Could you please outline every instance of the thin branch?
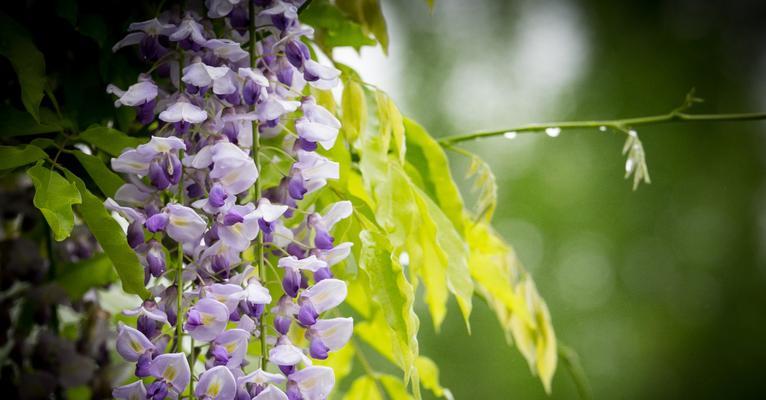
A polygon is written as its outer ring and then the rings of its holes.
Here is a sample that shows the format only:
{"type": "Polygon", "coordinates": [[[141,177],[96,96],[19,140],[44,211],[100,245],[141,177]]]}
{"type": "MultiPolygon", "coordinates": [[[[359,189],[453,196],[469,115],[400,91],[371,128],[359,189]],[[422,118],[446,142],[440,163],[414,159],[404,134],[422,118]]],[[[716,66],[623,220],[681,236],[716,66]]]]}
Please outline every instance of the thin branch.
{"type": "Polygon", "coordinates": [[[606,120],[572,121],[548,123],[535,123],[500,130],[482,131],[465,134],[447,136],[439,139],[439,143],[444,146],[472,140],[503,135],[507,133],[543,133],[550,129],[568,130],[597,128],[602,129],[610,128],[624,132],[628,129],[636,126],[686,122],[720,122],[766,120],[766,112],[718,114],[695,114],[683,113],[679,108],[668,113],[659,115],[621,119],[606,120]]]}

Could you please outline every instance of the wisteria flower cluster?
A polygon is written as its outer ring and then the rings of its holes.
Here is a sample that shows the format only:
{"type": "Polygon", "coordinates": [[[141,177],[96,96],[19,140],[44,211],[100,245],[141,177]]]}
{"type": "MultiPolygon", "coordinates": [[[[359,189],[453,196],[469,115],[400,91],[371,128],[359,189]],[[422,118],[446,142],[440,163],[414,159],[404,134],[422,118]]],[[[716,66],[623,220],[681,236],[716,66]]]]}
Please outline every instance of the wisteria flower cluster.
{"type": "Polygon", "coordinates": [[[112,169],[125,175],[128,181],[105,206],[127,221],[128,241],[145,267],[145,282],[152,296],[124,314],[137,317],[137,327],[120,324],[116,347],[123,359],[135,363],[136,382],[114,388],[113,396],[120,399],[193,397],[203,399],[326,399],[335,382],[332,368],[311,364],[344,346],[353,332],[352,318],[328,318],[328,313],[346,299],[346,282],[333,277],[332,266],[348,257],[352,243],[334,243],[332,226],[352,213],[351,202],[339,201],[322,214],[298,205],[301,199],[339,177],[339,164],[315,152],[319,146],[328,149],[334,145],[341,123],[307,94],[309,86],[325,91],[338,84],[339,70],[314,61],[305,40],[314,32],[298,22],[299,0],[207,0],[206,18],[190,10],[180,14],[167,13],[151,20],[130,25],[130,32],[113,50],[136,44],[141,57],[154,66],[125,91],[111,85],[107,90],[118,97],[114,105],[136,108],[137,120],[154,132],[148,143],[126,150],[112,161],[112,169]],[[260,138],[277,138],[282,145],[279,152],[294,162],[277,187],[260,188],[260,138]],[[267,290],[269,274],[273,280],[281,279],[281,296],[267,290]],[[258,365],[248,364],[248,353],[257,356],[258,365]]]}

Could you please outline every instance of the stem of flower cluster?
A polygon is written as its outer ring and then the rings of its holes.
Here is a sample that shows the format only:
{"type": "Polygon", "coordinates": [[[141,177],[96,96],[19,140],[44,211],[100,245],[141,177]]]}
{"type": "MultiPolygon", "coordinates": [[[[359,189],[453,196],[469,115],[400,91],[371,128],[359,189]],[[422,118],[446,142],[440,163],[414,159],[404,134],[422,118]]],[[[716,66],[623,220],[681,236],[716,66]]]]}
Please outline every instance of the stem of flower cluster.
{"type": "MultiPolygon", "coordinates": [[[[249,1],[249,14],[250,18],[249,31],[249,51],[251,68],[255,68],[257,59],[255,6],[255,2],[249,1]]],[[[256,257],[258,268],[259,277],[264,286],[267,280],[266,275],[266,269],[264,263],[264,248],[263,231],[257,236],[256,251],[256,257]]],[[[266,336],[266,331],[264,327],[264,317],[267,311],[266,306],[259,318],[261,355],[260,368],[265,370],[268,359],[266,336]]],[[[252,126],[253,141],[252,148],[252,154],[256,167],[260,175],[261,169],[259,154],[260,150],[260,138],[259,129],[257,121],[253,121],[252,126]]],[[[254,192],[253,201],[257,203],[262,195],[261,180],[259,176],[254,185],[254,192]]]]}
{"type": "Polygon", "coordinates": [[[649,125],[682,122],[715,122],[761,120],[766,120],[766,112],[722,114],[689,114],[675,110],[668,113],[659,115],[621,119],[609,120],[577,121],[572,121],[553,123],[535,123],[507,129],[477,132],[466,134],[446,136],[440,139],[439,143],[443,145],[449,145],[482,138],[498,136],[513,132],[518,133],[542,133],[549,129],[583,129],[604,127],[624,131],[628,128],[643,125],[649,125]]]}

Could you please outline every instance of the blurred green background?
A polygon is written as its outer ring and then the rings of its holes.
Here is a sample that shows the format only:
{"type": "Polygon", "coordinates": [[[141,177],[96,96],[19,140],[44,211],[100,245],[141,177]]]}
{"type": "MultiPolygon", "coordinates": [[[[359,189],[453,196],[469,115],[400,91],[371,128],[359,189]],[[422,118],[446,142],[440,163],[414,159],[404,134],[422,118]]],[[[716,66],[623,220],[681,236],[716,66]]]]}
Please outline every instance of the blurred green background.
{"type": "MultiPolygon", "coordinates": [[[[634,191],[623,178],[625,158],[620,154],[625,135],[592,131],[564,132],[557,138],[525,134],[513,140],[491,139],[465,146],[483,156],[494,169],[500,190],[494,225],[513,244],[548,303],[558,338],[578,351],[596,399],[762,398],[766,352],[766,202],[765,166],[766,122],[669,125],[639,128],[653,182],[634,191]]],[[[402,110],[438,136],[545,121],[640,116],[667,112],[680,104],[686,92],[693,86],[706,101],[692,112],[766,111],[766,1],[645,0],[641,1],[553,0],[437,0],[432,14],[422,0],[382,0],[391,38],[388,58],[378,49],[338,51],[335,57],[357,68],[364,78],[388,90],[402,110]]],[[[59,96],[67,104],[82,127],[115,114],[104,88],[110,81],[124,88],[143,67],[129,51],[112,55],[108,47],[123,35],[126,22],[142,20],[158,6],[143,0],[126,9],[118,0],[36,2],[3,2],[9,14],[33,30],[35,42],[45,55],[53,81],[67,82],[59,96]],[[72,3],[81,10],[76,32],[63,16],[72,12],[72,3]]],[[[552,396],[548,397],[516,349],[507,346],[496,318],[480,300],[472,317],[473,335],[469,336],[454,305],[438,336],[421,304],[421,350],[440,364],[442,381],[458,399],[576,399],[575,386],[562,367],[555,377],[552,396]]],[[[19,93],[10,64],[1,60],[3,99],[19,93]]],[[[456,155],[453,173],[462,178],[467,163],[456,155]]]]}
{"type": "MultiPolygon", "coordinates": [[[[548,303],[559,338],[578,352],[597,399],[762,398],[766,355],[766,250],[765,123],[747,123],[666,125],[640,128],[653,183],[634,191],[624,177],[623,134],[594,131],[564,132],[557,138],[524,134],[513,140],[494,138],[467,146],[492,164],[500,189],[494,224],[514,245],[548,303]]],[[[422,1],[383,1],[392,41],[388,59],[373,49],[363,50],[361,58],[348,51],[335,55],[360,69],[362,76],[389,91],[405,113],[422,123],[436,136],[556,120],[628,117],[663,113],[677,107],[692,86],[705,101],[692,112],[730,112],[766,110],[766,3],[759,1],[538,1],[438,0],[432,15],[422,1]]],[[[441,333],[435,335],[422,307],[421,349],[441,366],[442,379],[458,399],[548,399],[517,350],[506,346],[499,325],[485,304],[477,301],[472,321],[473,335],[469,336],[454,305],[441,333]]],[[[552,399],[577,398],[572,380],[561,367],[554,380],[552,399]]],[[[463,177],[466,162],[455,155],[453,174],[463,177]]]]}

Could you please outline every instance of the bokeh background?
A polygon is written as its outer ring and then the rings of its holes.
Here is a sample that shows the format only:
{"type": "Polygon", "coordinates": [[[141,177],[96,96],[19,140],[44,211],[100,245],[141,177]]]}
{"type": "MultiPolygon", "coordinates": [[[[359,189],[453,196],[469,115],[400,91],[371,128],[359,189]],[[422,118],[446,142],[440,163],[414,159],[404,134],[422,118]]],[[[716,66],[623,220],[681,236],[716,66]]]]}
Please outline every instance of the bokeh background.
{"type": "MultiPolygon", "coordinates": [[[[500,190],[494,224],[513,244],[549,304],[558,338],[578,351],[596,399],[762,398],[766,355],[766,191],[765,168],[766,126],[764,122],[670,125],[639,128],[653,183],[632,191],[630,182],[624,180],[623,134],[593,131],[563,132],[559,138],[523,134],[513,140],[497,138],[466,146],[484,157],[494,169],[500,190]]],[[[360,69],[363,77],[389,91],[405,113],[424,124],[434,136],[513,127],[530,122],[638,116],[664,113],[678,106],[692,86],[705,101],[692,112],[756,111],[766,109],[766,2],[754,1],[647,0],[643,1],[551,0],[478,1],[438,0],[432,14],[420,0],[383,1],[392,39],[389,57],[374,49],[335,55],[360,69]]],[[[458,399],[548,399],[517,350],[507,347],[496,320],[484,303],[477,302],[472,320],[473,336],[469,336],[454,305],[440,335],[433,334],[427,319],[422,323],[421,350],[441,364],[442,378],[458,399]]],[[[554,379],[552,399],[577,398],[571,378],[561,368],[554,379]]],[[[456,155],[453,174],[463,177],[466,164],[456,155]]]]}
{"type": "MultiPolygon", "coordinates": [[[[494,169],[500,190],[494,225],[515,247],[549,305],[558,338],[578,352],[596,399],[762,398],[766,355],[766,178],[766,122],[668,125],[639,128],[653,182],[634,191],[624,175],[623,134],[590,131],[564,132],[557,138],[524,134],[513,140],[498,138],[470,144],[465,147],[483,156],[494,169]]],[[[389,92],[403,111],[438,137],[488,128],[509,128],[531,122],[636,116],[663,113],[677,107],[692,86],[706,101],[693,109],[698,112],[766,111],[766,1],[670,0],[615,1],[583,0],[439,0],[431,13],[423,0],[382,0],[391,38],[388,57],[379,49],[339,51],[334,56],[357,68],[364,78],[389,92]]],[[[29,28],[48,62],[47,71],[63,85],[59,96],[68,106],[82,127],[115,113],[103,87],[109,82],[125,88],[129,81],[115,81],[113,77],[135,77],[143,66],[128,51],[112,55],[108,47],[122,36],[127,21],[144,20],[159,5],[153,2],[87,1],[28,1],[2,3],[4,10],[29,28]],[[79,15],[76,31],[65,16],[79,15]]],[[[469,336],[454,305],[439,335],[433,332],[425,308],[421,305],[421,350],[440,364],[442,380],[458,399],[576,399],[575,386],[562,367],[555,377],[552,396],[548,397],[517,350],[507,345],[497,322],[485,304],[477,300],[472,318],[473,335],[469,336]]],[[[0,59],[3,101],[19,92],[9,63],[0,59]]],[[[464,176],[465,160],[455,156],[453,174],[464,176]]]]}

